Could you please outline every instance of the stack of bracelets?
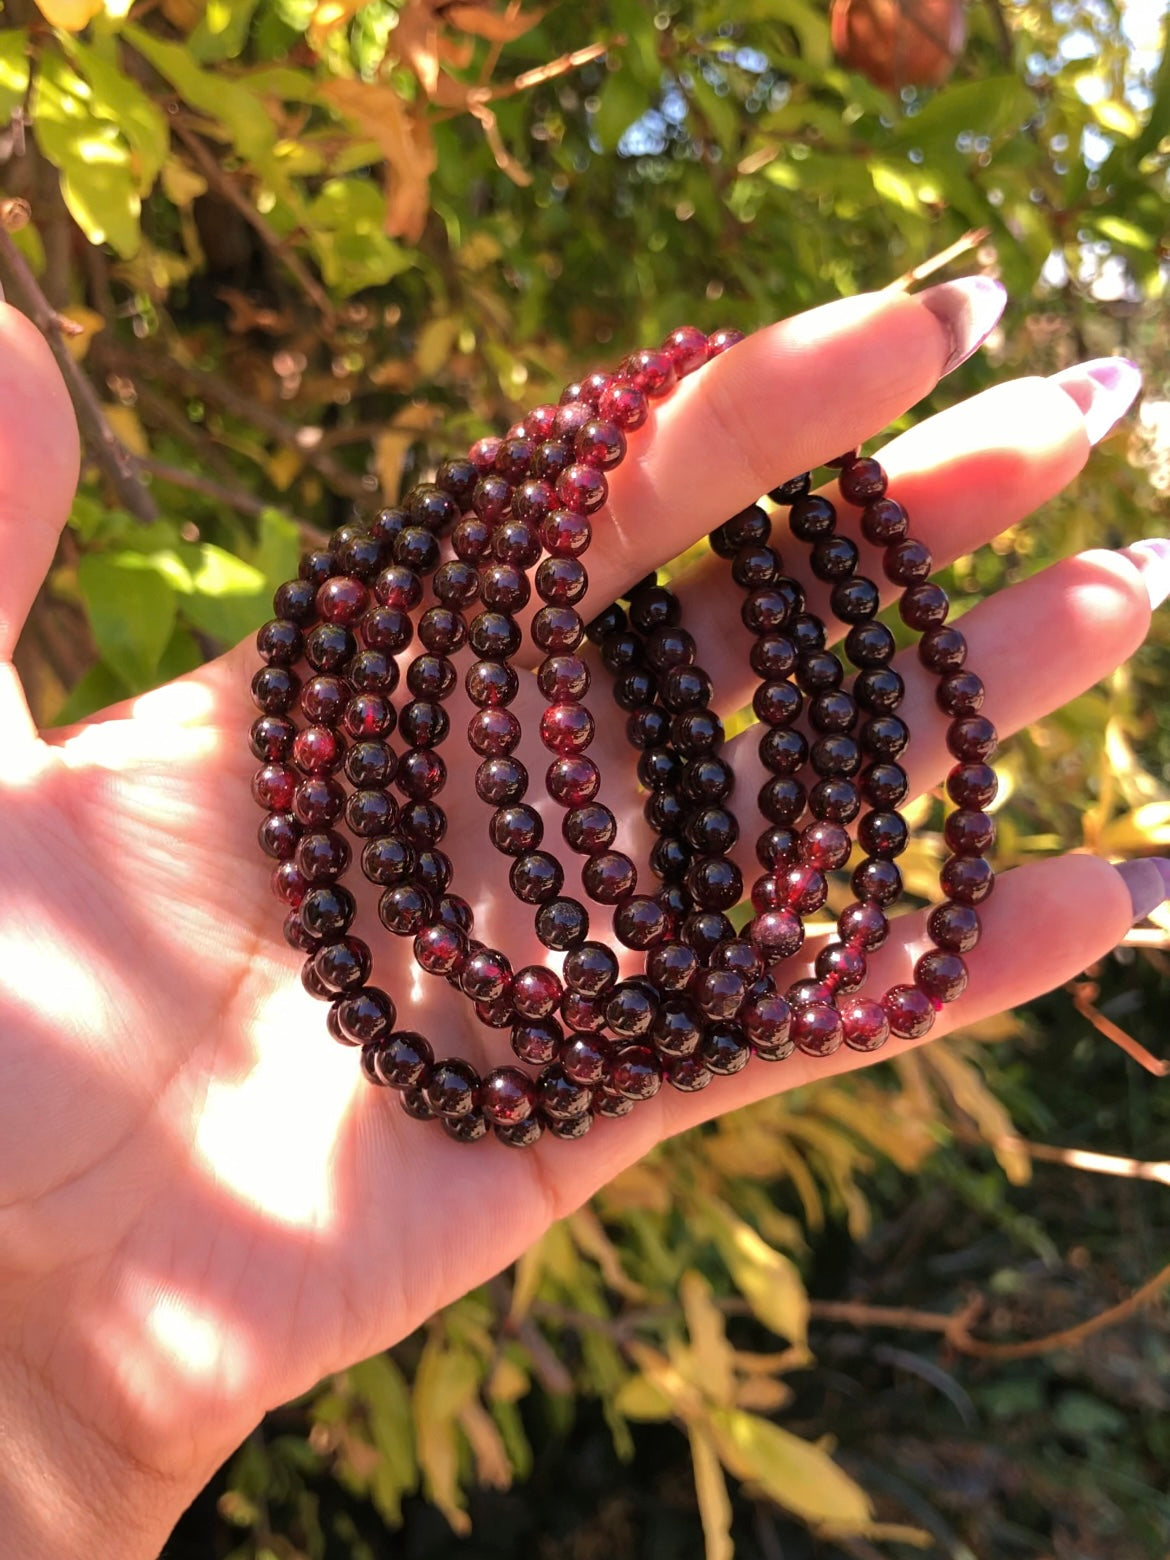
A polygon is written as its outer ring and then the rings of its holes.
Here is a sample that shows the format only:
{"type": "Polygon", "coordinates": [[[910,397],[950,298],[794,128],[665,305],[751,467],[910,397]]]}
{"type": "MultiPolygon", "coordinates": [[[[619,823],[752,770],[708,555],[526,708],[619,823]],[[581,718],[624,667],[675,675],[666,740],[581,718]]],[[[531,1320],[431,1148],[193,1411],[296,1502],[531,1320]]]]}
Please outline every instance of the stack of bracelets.
{"type": "Polygon", "coordinates": [[[622,1117],[664,1085],[693,1092],[750,1061],[878,1049],[889,1037],[920,1038],[968,983],[964,957],[981,935],[977,906],[990,894],[995,728],[981,713],[984,694],[931,566],[876,461],[853,452],[834,462],[841,499],[860,508],[860,534],[875,548],[936,687],[952,756],[941,903],[928,916],[932,948],[916,961],[913,982],[866,997],[867,956],[889,936],[888,912],[903,890],[896,858],[906,848],[903,679],[892,667],[896,638],[878,619],[879,586],[859,572],[859,546],[837,530],[836,508],[801,475],[769,493],[829,594],[855,674],[851,682],[771,541],[772,513],[755,503],[717,527],[709,542],[743,593],[761,760],[770,777],[758,792],[760,869],[739,931],[728,915],[745,897],[723,727],[676,597],[653,574],[587,621],[589,519],[607,500],[607,479],[655,400],[742,337],[684,327],[607,373],[593,373],[498,437],[485,438],[365,525],[345,525],[274,594],[275,618],[258,632],[251,749],[261,764],[252,784],[288,942],[306,956],[303,985],[328,1005],[327,1027],[336,1040],[360,1048],[364,1076],[397,1092],[404,1112],[468,1143],[489,1134],[511,1146],[585,1135],[596,1117],[622,1117]],[[510,893],[533,910],[538,941],[562,960],[513,970],[507,956],[476,939],[473,908],[453,890],[456,865],[444,854],[447,699],[458,682],[454,655],[468,646],[464,684],[475,711],[467,728],[492,846],[510,861],[510,893]],[[479,1073],[461,1058],[437,1059],[424,1035],[398,1026],[395,1000],[371,981],[371,947],[352,932],[357,903],[342,880],[356,852],[364,876],[380,888],[379,919],[392,935],[412,939],[417,966],[465,995],[482,1024],[509,1033],[516,1064],[479,1073]],[[529,625],[545,704],[538,733],[551,758],[544,779],[588,897],[612,923],[612,943],[637,953],[644,972],[623,976],[610,942],[589,939],[590,910],[569,893],[518,757],[519,615],[535,592],[542,604],[529,625]],[[648,886],[623,850],[594,759],[585,640],[595,645],[634,750],[653,843],[648,886]],[[829,872],[846,867],[855,847],[861,851],[835,937],[816,952],[813,975],[786,986],[778,973],[803,945],[806,919],[826,905],[829,872]]]}

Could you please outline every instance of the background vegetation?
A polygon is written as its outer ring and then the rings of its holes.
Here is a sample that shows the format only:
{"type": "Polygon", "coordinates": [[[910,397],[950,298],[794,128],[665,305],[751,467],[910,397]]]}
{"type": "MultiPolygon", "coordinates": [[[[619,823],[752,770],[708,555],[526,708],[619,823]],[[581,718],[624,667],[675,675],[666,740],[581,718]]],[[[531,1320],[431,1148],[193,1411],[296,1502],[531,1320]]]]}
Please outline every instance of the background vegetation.
{"type": "MultiPolygon", "coordinates": [[[[89,454],[71,525],[19,651],[38,716],[64,721],[189,668],[255,627],[302,544],[585,370],[686,321],[748,328],[835,296],[924,273],[939,252],[1004,278],[1013,299],[997,337],[914,418],[994,380],[1122,349],[1147,370],[1144,414],[1107,441],[1073,491],[949,572],[948,586],[964,604],[1077,548],[1166,532],[1170,479],[1170,343],[1164,308],[1170,74],[1153,8],[1124,11],[1110,0],[986,0],[963,9],[937,0],[837,0],[834,33],[823,0],[609,0],[536,9],[471,0],[6,0],[0,23],[0,279],[46,331],[69,374],[89,454]]],[[[1169,920],[1145,926],[1097,969],[1028,1010],[856,1077],[785,1096],[668,1145],[551,1233],[510,1272],[437,1316],[417,1335],[269,1417],[183,1521],[168,1551],[177,1557],[590,1556],[896,1557],[1148,1560],[1170,1546],[1170,1327],[1156,1277],[1166,1256],[1170,1092],[1103,1036],[1165,1056],[1169,920]]],[[[1005,864],[1075,846],[1119,856],[1170,844],[1170,650],[1164,621],[1134,665],[1017,739],[1003,756],[999,854],[1005,864]]],[[[938,801],[925,799],[909,882],[928,897],[940,852],[938,801]]]]}

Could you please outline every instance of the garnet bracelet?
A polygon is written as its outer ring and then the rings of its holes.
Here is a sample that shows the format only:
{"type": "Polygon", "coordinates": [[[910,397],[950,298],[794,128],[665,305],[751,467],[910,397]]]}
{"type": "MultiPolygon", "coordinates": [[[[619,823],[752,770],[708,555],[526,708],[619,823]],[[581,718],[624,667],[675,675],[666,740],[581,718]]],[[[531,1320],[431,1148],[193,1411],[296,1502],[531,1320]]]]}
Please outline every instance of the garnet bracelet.
{"type": "Polygon", "coordinates": [[[903,882],[896,861],[907,845],[904,692],[875,582],[859,572],[860,553],[806,473],[770,491],[842,625],[852,681],[772,541],[774,513],[755,503],[716,528],[709,543],[741,590],[765,783],[757,794],[759,874],[745,899],[723,726],[676,596],[652,573],[587,622],[589,519],[607,500],[607,480],[654,401],[742,337],[681,327],[665,343],[567,387],[558,405],[539,406],[501,438],[484,438],[367,525],[345,525],[274,594],[274,619],[258,632],[251,749],[261,764],[252,785],[289,944],[304,954],[303,985],[324,1002],[333,1038],[358,1048],[368,1081],[395,1089],[408,1116],[437,1120],[459,1142],[493,1135],[513,1147],[585,1134],[596,1116],[623,1116],[663,1085],[693,1092],[750,1061],[878,1049],[890,1036],[919,1039],[968,983],[964,957],[981,935],[977,906],[991,893],[995,730],[981,712],[984,694],[923,544],[915,540],[877,462],[853,452],[829,463],[898,600],[949,724],[947,859],[914,982],[866,997],[867,956],[883,944],[903,882]],[[444,853],[447,710],[461,652],[486,838],[508,864],[507,884],[555,960],[514,970],[507,957],[476,939],[473,907],[454,891],[457,864],[444,853]],[[411,939],[418,968],[464,994],[482,1025],[508,1032],[516,1061],[481,1075],[462,1058],[436,1059],[425,1036],[399,1027],[395,1000],[372,983],[371,946],[353,933],[356,900],[343,881],[356,852],[362,874],[380,889],[379,918],[390,934],[411,939]],[[596,721],[585,700],[598,661],[624,720],[654,840],[646,875],[623,849],[591,749],[596,721]],[[528,628],[544,703],[538,734],[551,759],[542,784],[561,812],[564,845],[580,862],[581,896],[566,891],[566,864],[550,846],[519,757],[520,615],[535,592],[541,603],[528,628]],[[852,895],[808,977],[786,985],[780,971],[804,944],[806,918],[825,907],[829,872],[845,868],[857,848],[852,895]],[[643,972],[623,975],[614,946],[635,954],[643,972]],[[590,938],[591,917],[605,925],[604,940],[590,938]]]}

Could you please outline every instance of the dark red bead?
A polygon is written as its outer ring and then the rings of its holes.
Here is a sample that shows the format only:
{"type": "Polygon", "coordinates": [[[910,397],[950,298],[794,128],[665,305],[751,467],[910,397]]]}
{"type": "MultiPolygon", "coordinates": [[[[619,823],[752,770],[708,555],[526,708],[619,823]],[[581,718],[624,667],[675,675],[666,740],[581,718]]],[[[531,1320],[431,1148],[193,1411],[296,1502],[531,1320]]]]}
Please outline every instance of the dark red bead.
{"type": "Polygon", "coordinates": [[[296,864],[307,883],[316,884],[331,882],[339,877],[348,869],[351,859],[350,846],[343,836],[333,831],[315,831],[305,834],[299,841],[296,853],[296,864]]]}
{"type": "Polygon", "coordinates": [[[537,1087],[527,1075],[512,1067],[499,1067],[487,1074],[480,1089],[480,1108],[489,1122],[501,1126],[514,1126],[528,1120],[536,1109],[537,1087]]]}
{"type": "Polygon", "coordinates": [[[935,1010],[929,998],[915,986],[900,984],[893,987],[885,994],[882,1005],[890,1026],[891,1033],[900,1038],[917,1039],[928,1033],[934,1022],[935,1010]]]}
{"type": "Polygon", "coordinates": [[[625,430],[630,431],[643,426],[648,414],[646,395],[632,384],[614,381],[603,391],[598,403],[598,410],[601,415],[625,430]]]}
{"type": "Polygon", "coordinates": [[[662,1081],[661,1067],[653,1051],[646,1046],[624,1046],[609,1059],[606,1081],[610,1090],[636,1101],[646,1100],[658,1092],[662,1081]]]}
{"type": "Polygon", "coordinates": [[[475,780],[476,793],[482,801],[493,806],[504,805],[521,800],[527,791],[529,779],[525,766],[513,757],[500,755],[486,758],[476,771],[475,780]]]}
{"type": "Polygon", "coordinates": [[[511,1041],[513,1050],[519,1059],[531,1065],[542,1066],[552,1061],[557,1055],[563,1039],[563,1032],[560,1024],[550,1018],[528,1018],[515,1023],[512,1028],[511,1041]]]}
{"type": "Polygon", "coordinates": [[[254,774],[252,782],[252,795],[257,804],[272,811],[286,811],[291,808],[297,785],[297,775],[293,769],[283,764],[266,764],[254,774]]]}
{"type": "Polygon", "coordinates": [[[538,1118],[532,1117],[516,1125],[492,1127],[497,1140],[506,1146],[514,1148],[526,1148],[534,1146],[543,1135],[544,1127],[538,1118]]]}
{"type": "Polygon", "coordinates": [[[628,381],[650,398],[657,398],[665,395],[676,383],[676,372],[673,362],[666,352],[649,349],[645,349],[634,352],[623,362],[619,376],[628,381]]]}
{"type": "Polygon", "coordinates": [[[593,1097],[590,1087],[569,1079],[557,1062],[543,1068],[537,1080],[537,1096],[540,1109],[549,1123],[573,1119],[588,1112],[593,1097]]]}
{"type": "Polygon", "coordinates": [[[632,895],[619,904],[614,913],[614,934],[625,947],[637,950],[648,949],[668,935],[671,923],[669,917],[657,900],[643,895],[632,895]]]}
{"type": "Polygon", "coordinates": [[[633,862],[624,853],[613,851],[604,851],[589,858],[583,867],[582,878],[587,893],[596,901],[603,904],[615,904],[625,899],[634,892],[637,882],[637,874],[633,862]]]}
{"type": "Polygon", "coordinates": [[[293,761],[306,774],[329,774],[341,767],[345,752],[344,743],[333,731],[326,727],[311,726],[298,733],[293,746],[293,761]]]}
{"type": "Polygon", "coordinates": [[[265,854],[280,862],[293,858],[301,833],[301,826],[295,817],[288,813],[273,813],[265,817],[258,830],[258,841],[265,854]]]}
{"type": "Polygon", "coordinates": [[[694,950],[680,942],[674,941],[660,944],[651,949],[647,957],[646,970],[648,978],[662,991],[682,992],[686,990],[698,967],[698,960],[694,950]]]}
{"type": "Polygon", "coordinates": [[[842,911],[838,919],[838,933],[843,942],[854,944],[868,953],[874,951],[883,945],[889,935],[889,923],[878,902],[864,901],[847,905],[842,911]]]}
{"type": "Polygon", "coordinates": [[[598,996],[610,989],[617,980],[619,968],[617,957],[609,947],[599,942],[586,942],[566,955],[563,968],[564,980],[572,989],[590,996],[598,996]]]}
{"type": "Polygon", "coordinates": [[[386,889],[379,901],[379,917],[388,930],[396,935],[411,936],[417,933],[430,917],[432,910],[431,896],[425,891],[410,883],[403,882],[386,889]]]}
{"type": "Polygon", "coordinates": [[[551,901],[559,894],[564,882],[564,873],[556,859],[545,851],[530,851],[518,857],[510,870],[509,883],[512,891],[523,903],[542,905],[551,901]]]}
{"type": "Polygon", "coordinates": [[[829,821],[818,821],[808,826],[801,832],[800,841],[801,856],[804,864],[824,872],[839,869],[848,861],[852,846],[847,830],[838,823],[829,821]]]}
{"type": "Polygon", "coordinates": [[[748,925],[748,934],[752,944],[769,963],[789,957],[798,952],[804,941],[804,928],[798,916],[788,910],[776,910],[757,915],[748,925]]]}
{"type": "Polygon", "coordinates": [[[350,698],[350,691],[344,678],[328,674],[321,674],[310,679],[302,689],[299,704],[302,712],[311,725],[334,727],[340,723],[350,698]]]}
{"type": "Polygon", "coordinates": [[[944,823],[944,838],[951,851],[956,855],[964,856],[986,854],[995,840],[995,821],[990,815],[981,811],[961,808],[948,815],[944,823]]]}
{"type": "Polygon", "coordinates": [[[663,344],[662,350],[670,360],[677,374],[680,378],[693,372],[708,360],[708,342],[705,334],[695,327],[687,325],[676,328],[669,334],[663,344]]]}
{"type": "Polygon", "coordinates": [[[698,1056],[689,1056],[669,1061],[664,1072],[665,1079],[672,1087],[681,1092],[698,1092],[707,1087],[714,1076],[698,1056]]]}
{"type": "Polygon", "coordinates": [[[467,955],[467,938],[461,931],[439,924],[421,928],[414,941],[414,956],[420,967],[430,974],[440,975],[458,973],[467,955]]]}
{"type": "Polygon", "coordinates": [[[608,1044],[587,1033],[580,1033],[570,1036],[561,1047],[557,1059],[566,1077],[576,1083],[594,1086],[605,1076],[611,1049],[608,1044]]]}
{"type": "Polygon", "coordinates": [[[706,1027],[697,1055],[698,1059],[714,1074],[725,1076],[734,1075],[743,1069],[751,1059],[752,1049],[739,1025],[724,1023],[714,1023],[706,1027]]]}
{"type": "Polygon", "coordinates": [[[965,991],[968,981],[968,973],[964,960],[956,953],[941,949],[935,949],[923,954],[915,964],[915,982],[935,1004],[941,1004],[956,1000],[965,991]]]}
{"type": "Polygon", "coordinates": [[[829,1055],[838,1050],[844,1038],[841,1019],[835,1007],[827,1002],[815,1001],[796,1007],[791,1016],[790,1037],[798,1048],[807,1054],[820,1057],[829,1055]]]}
{"type": "Polygon", "coordinates": [[[895,902],[902,892],[902,880],[899,870],[893,861],[874,858],[863,862],[855,869],[851,881],[853,891],[859,899],[883,905],[895,902]]]}
{"type": "Polygon", "coordinates": [[[555,972],[538,965],[524,966],[514,974],[511,992],[511,999],[516,1012],[523,1017],[532,1019],[549,1017],[556,1010],[563,994],[562,982],[555,972]]]}
{"type": "Polygon", "coordinates": [[[426,1079],[433,1064],[432,1047],[422,1035],[412,1031],[398,1031],[393,1033],[379,1046],[374,1065],[384,1084],[401,1089],[415,1089],[426,1079]]]}
{"type": "Polygon", "coordinates": [[[863,816],[858,828],[858,840],[863,849],[871,856],[883,859],[892,859],[904,851],[909,841],[909,831],[904,817],[897,812],[873,810],[863,816]]]}
{"type": "Polygon", "coordinates": [[[978,905],[989,897],[994,887],[994,872],[988,862],[980,857],[952,856],[945,862],[940,875],[940,883],[945,896],[965,905],[978,905]]]}
{"type": "Polygon", "coordinates": [[[831,985],[836,995],[852,993],[864,984],[868,971],[867,961],[859,948],[840,943],[830,943],[823,947],[816,956],[815,969],[817,977],[831,985]]]}
{"type": "Polygon", "coordinates": [[[703,1026],[701,1017],[690,1000],[675,993],[666,997],[657,1010],[647,1036],[660,1056],[675,1058],[692,1055],[698,1048],[702,1036],[703,1026]]]}
{"type": "Polygon", "coordinates": [[[328,944],[318,950],[313,959],[313,969],[322,985],[330,992],[351,992],[363,986],[371,973],[371,957],[369,947],[358,938],[347,936],[334,943],[328,944]]]}
{"type": "Polygon", "coordinates": [[[757,1054],[773,1059],[779,1059],[795,1050],[795,1043],[790,1037],[792,1010],[785,998],[776,993],[752,998],[744,1005],[739,1016],[740,1026],[757,1054]]]}
{"type": "Polygon", "coordinates": [[[994,769],[984,762],[960,764],[953,768],[947,778],[946,787],[948,795],[960,808],[985,809],[995,797],[998,790],[998,782],[994,769]]]}
{"type": "Polygon", "coordinates": [[[697,1006],[708,1019],[715,1021],[731,1021],[737,1016],[745,1000],[747,984],[743,976],[732,970],[712,968],[700,972],[692,983],[689,993],[697,1006]]]}
{"type": "Polygon", "coordinates": [[[324,621],[351,627],[361,618],[369,603],[369,593],[362,581],[346,576],[334,576],[322,584],[317,592],[316,603],[317,612],[324,621]]]}
{"type": "Polygon", "coordinates": [[[981,933],[981,923],[977,912],[972,906],[949,902],[937,906],[931,911],[927,925],[929,934],[938,947],[957,953],[966,953],[976,945],[981,933]]]}
{"type": "Polygon", "coordinates": [[[852,1049],[863,1052],[873,1051],[885,1044],[890,1032],[889,1021],[883,1008],[878,1002],[860,997],[848,997],[841,1003],[840,1010],[845,1042],[852,1049]]]}
{"type": "Polygon", "coordinates": [[[362,871],[371,881],[382,886],[389,886],[404,881],[414,869],[415,851],[395,834],[372,839],[364,848],[362,854],[362,871]]]}
{"type": "Polygon", "coordinates": [[[632,1038],[646,1034],[651,1027],[659,1003],[651,988],[641,982],[632,980],[623,982],[611,990],[605,1000],[605,1016],[607,1024],[616,1034],[632,1038]]]}
{"type": "Polygon", "coordinates": [[[566,951],[580,944],[588,936],[589,918],[584,906],[572,898],[559,897],[540,907],[536,917],[536,934],[544,945],[554,951],[566,951]]]}
{"type": "Polygon", "coordinates": [[[433,1111],[442,1116],[453,1117],[468,1116],[477,1110],[479,1102],[480,1079],[474,1068],[459,1059],[448,1059],[434,1063],[422,1087],[427,1103],[433,1111]]]}

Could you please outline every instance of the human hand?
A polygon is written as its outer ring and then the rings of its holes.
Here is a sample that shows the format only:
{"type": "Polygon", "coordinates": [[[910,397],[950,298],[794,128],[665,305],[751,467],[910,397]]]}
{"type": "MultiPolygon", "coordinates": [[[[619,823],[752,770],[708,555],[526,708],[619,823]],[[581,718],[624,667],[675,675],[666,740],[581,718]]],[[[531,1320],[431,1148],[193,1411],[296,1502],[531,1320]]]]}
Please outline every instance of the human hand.
{"type": "MultiPolygon", "coordinates": [[[[585,1141],[515,1153],[490,1143],[470,1151],[407,1119],[325,1035],[323,1016],[296,979],[301,958],[285,946],[249,799],[252,646],[66,732],[35,733],[10,663],[16,637],[53,552],[76,474],[76,437],[67,398],[41,339],[20,315],[0,313],[0,684],[5,900],[0,915],[0,1417],[11,1443],[0,1483],[0,1524],[18,1554],[154,1554],[183,1506],[266,1409],[394,1340],[514,1259],[553,1222],[666,1135],[758,1096],[867,1062],[855,1051],[757,1066],[699,1096],[663,1091],[621,1123],[600,1122],[585,1141]]],[[[590,561],[592,601],[605,601],[777,482],[869,437],[932,389],[956,343],[921,297],[881,294],[840,302],[762,332],[684,383],[639,436],[639,453],[616,472],[590,561]]],[[[881,451],[892,487],[941,567],[1020,519],[1067,484],[1137,389],[1121,368],[1006,384],[928,421],[881,451]]],[[[1167,552],[1137,548],[1070,559],[976,608],[962,621],[993,719],[1004,736],[1089,687],[1134,651],[1165,588],[1167,552]]],[[[941,1014],[932,1034],[1024,1001],[1080,971],[1165,893],[1164,868],[1074,856],[1006,873],[988,906],[966,996],[941,1014]]],[[[709,560],[674,584],[726,710],[751,697],[735,587],[709,560]]],[[[475,1061],[500,1047],[443,983],[418,977],[407,944],[388,939],[377,951],[376,977],[398,1000],[399,1020],[475,1061]]],[[[449,850],[481,926],[519,965],[543,956],[497,897],[498,867],[484,848],[486,812],[452,802],[449,850]]],[[[912,792],[937,786],[950,764],[930,681],[912,655],[904,660],[912,792]]],[[[607,773],[606,800],[635,840],[645,837],[622,723],[601,719],[594,751],[607,773]]],[[[878,989],[908,978],[925,940],[925,916],[909,914],[870,964],[878,989]]],[[[447,797],[470,796],[474,756],[452,740],[447,797]]],[[[760,783],[754,741],[728,744],[745,795],[760,783]]],[[[539,697],[528,688],[517,705],[526,728],[535,727],[539,697]]]]}

